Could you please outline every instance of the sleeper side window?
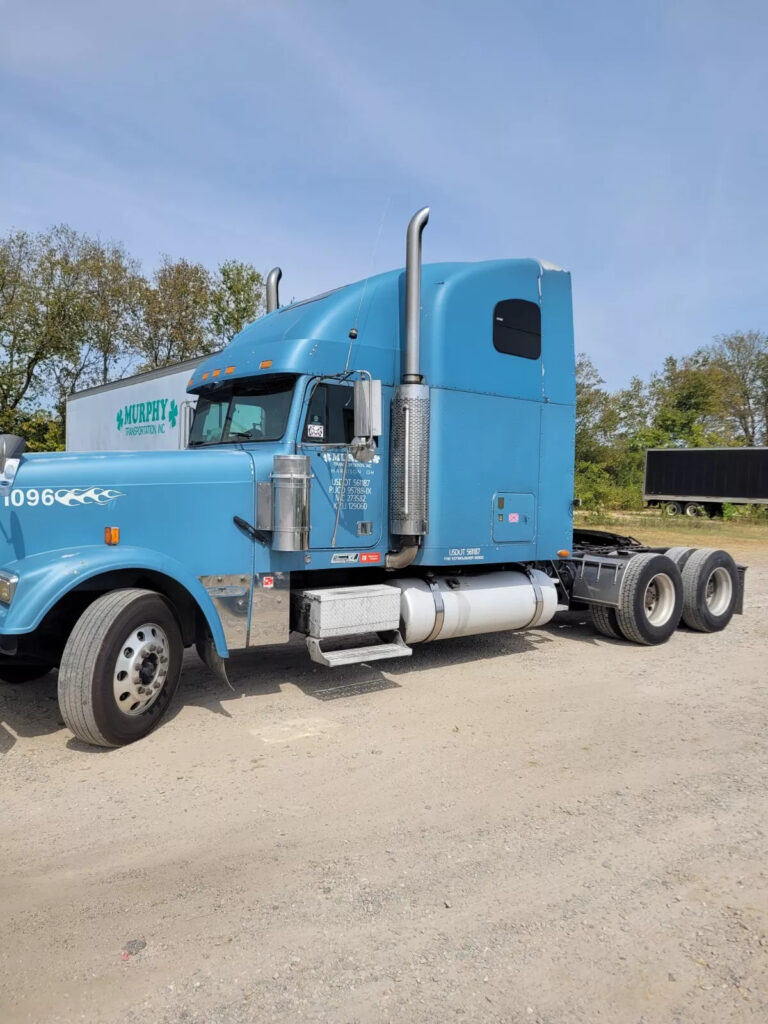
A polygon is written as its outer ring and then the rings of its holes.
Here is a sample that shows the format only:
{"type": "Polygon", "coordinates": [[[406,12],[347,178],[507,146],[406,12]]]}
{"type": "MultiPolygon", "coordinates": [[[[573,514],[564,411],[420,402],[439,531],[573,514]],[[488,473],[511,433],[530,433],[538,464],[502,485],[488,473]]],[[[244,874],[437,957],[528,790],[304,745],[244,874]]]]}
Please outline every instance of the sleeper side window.
{"type": "Polygon", "coordinates": [[[506,354],[534,360],[541,356],[541,310],[537,303],[519,299],[508,299],[497,303],[494,309],[493,320],[493,343],[496,350],[506,354]]]}
{"type": "Polygon", "coordinates": [[[302,440],[312,443],[335,445],[343,445],[352,443],[354,432],[354,391],[351,386],[327,384],[319,384],[315,388],[310,400],[302,440]]]}

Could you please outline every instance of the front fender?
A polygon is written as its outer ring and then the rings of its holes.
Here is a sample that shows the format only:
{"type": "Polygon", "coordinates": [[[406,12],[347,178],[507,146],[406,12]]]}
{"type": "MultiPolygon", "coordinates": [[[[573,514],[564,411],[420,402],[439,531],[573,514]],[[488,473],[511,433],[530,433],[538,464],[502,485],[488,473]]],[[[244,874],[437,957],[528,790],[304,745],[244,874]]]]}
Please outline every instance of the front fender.
{"type": "Polygon", "coordinates": [[[183,564],[155,550],[137,547],[104,548],[96,545],[44,552],[9,564],[3,568],[18,575],[19,580],[11,606],[0,605],[0,635],[20,635],[32,632],[56,603],[71,590],[88,580],[104,573],[125,570],[154,571],[172,579],[188,591],[208,623],[218,654],[223,658],[228,657],[228,650],[220,618],[209,595],[197,577],[193,576],[183,564]]]}

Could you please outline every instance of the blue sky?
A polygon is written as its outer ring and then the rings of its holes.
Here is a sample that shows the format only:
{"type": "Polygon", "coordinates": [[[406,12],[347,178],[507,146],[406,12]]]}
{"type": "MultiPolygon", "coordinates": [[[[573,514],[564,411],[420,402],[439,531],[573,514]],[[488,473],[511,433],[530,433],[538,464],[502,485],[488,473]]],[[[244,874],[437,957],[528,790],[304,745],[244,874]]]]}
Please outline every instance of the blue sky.
{"type": "Polygon", "coordinates": [[[588,353],[612,387],[659,367],[665,355],[685,353],[725,331],[767,328],[768,151],[768,6],[759,0],[564,2],[306,0],[132,0],[129,5],[89,0],[0,0],[0,228],[39,230],[58,222],[125,243],[150,271],[162,252],[211,265],[231,257],[284,268],[283,296],[300,298],[402,263],[406,220],[422,204],[433,208],[424,241],[425,260],[539,256],[566,266],[573,276],[577,348],[588,353]]]}

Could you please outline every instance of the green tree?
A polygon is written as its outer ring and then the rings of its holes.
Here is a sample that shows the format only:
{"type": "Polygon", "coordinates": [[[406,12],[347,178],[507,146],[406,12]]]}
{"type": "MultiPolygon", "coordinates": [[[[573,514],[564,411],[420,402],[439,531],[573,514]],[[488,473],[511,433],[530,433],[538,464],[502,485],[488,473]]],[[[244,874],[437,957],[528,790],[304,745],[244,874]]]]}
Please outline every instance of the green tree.
{"type": "Polygon", "coordinates": [[[747,446],[768,442],[768,335],[755,331],[718,336],[709,351],[714,364],[721,370],[722,401],[725,414],[731,419],[747,446]]]}
{"type": "Polygon", "coordinates": [[[220,265],[217,273],[213,280],[210,295],[210,317],[213,333],[224,345],[228,342],[248,324],[264,313],[264,282],[261,274],[251,264],[230,260],[220,265]]]}
{"type": "Polygon", "coordinates": [[[143,287],[141,314],[136,335],[136,349],[143,361],[142,370],[150,370],[214,351],[217,345],[210,329],[209,318],[212,284],[210,275],[204,266],[182,259],[174,261],[166,256],[153,276],[152,283],[143,287]]]}
{"type": "Polygon", "coordinates": [[[575,366],[576,396],[575,459],[577,464],[583,462],[593,463],[601,461],[606,443],[606,421],[610,416],[611,409],[610,396],[603,388],[604,382],[594,365],[587,355],[582,353],[577,356],[575,366]]]}
{"type": "Polygon", "coordinates": [[[649,445],[699,447],[711,445],[737,443],[729,427],[723,399],[724,387],[722,368],[713,360],[708,352],[700,350],[684,358],[667,357],[662,372],[652,375],[649,387],[653,408],[651,431],[647,438],[649,445]]]}
{"type": "Polygon", "coordinates": [[[64,225],[38,235],[17,231],[0,241],[0,410],[14,411],[24,404],[50,395],[47,371],[55,359],[73,366],[79,364],[81,342],[85,332],[88,305],[86,273],[82,258],[83,236],[64,225]]]}

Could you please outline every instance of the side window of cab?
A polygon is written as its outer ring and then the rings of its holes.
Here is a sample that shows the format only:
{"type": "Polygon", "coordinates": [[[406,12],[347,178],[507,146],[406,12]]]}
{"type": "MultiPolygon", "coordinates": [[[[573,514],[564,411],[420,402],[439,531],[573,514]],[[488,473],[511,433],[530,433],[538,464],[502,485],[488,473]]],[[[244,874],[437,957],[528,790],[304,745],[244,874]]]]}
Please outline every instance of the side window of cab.
{"type": "Polygon", "coordinates": [[[496,303],[493,315],[493,344],[496,350],[505,354],[532,360],[540,359],[541,353],[541,309],[537,303],[519,299],[509,299],[496,303]]]}
{"type": "Polygon", "coordinates": [[[352,386],[320,383],[316,386],[311,396],[302,436],[304,442],[326,445],[346,445],[352,442],[354,434],[354,391],[352,386]]]}

